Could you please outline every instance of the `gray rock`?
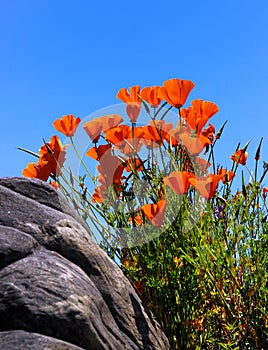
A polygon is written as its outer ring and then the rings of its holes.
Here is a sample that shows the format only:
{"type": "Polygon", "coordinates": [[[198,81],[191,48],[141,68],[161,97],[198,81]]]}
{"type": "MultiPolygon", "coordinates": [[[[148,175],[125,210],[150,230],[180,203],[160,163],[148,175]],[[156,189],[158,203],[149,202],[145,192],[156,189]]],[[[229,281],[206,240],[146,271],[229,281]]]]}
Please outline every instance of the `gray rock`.
{"type": "MultiPolygon", "coordinates": [[[[89,232],[80,218],[76,214],[51,186],[41,181],[22,178],[1,178],[0,184],[0,335],[15,330],[27,331],[19,334],[18,339],[22,339],[24,334],[37,333],[41,336],[48,336],[57,341],[64,341],[84,349],[114,349],[118,350],[137,349],[169,349],[168,341],[150,312],[143,303],[136,291],[117,265],[92,240],[89,232]]],[[[19,342],[9,349],[21,349],[19,342]]],[[[41,343],[32,349],[43,349],[41,343]]]]}
{"type": "Polygon", "coordinates": [[[36,333],[30,333],[25,331],[17,330],[12,331],[0,332],[0,340],[1,350],[34,350],[38,349],[47,350],[83,350],[82,348],[63,341],[36,333]]]}

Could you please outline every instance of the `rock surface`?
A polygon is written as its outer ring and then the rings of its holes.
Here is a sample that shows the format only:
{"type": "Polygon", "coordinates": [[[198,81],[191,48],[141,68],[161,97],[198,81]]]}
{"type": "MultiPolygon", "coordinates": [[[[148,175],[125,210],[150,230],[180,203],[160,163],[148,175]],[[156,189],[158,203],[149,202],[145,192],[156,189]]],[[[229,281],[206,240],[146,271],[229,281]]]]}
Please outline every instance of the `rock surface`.
{"type": "Polygon", "coordinates": [[[64,349],[113,350],[148,349],[165,350],[169,349],[168,341],[150,312],[142,302],[136,291],[117,265],[92,240],[83,222],[51,186],[41,181],[22,178],[0,178],[0,346],[1,350],[32,349],[64,349]]]}

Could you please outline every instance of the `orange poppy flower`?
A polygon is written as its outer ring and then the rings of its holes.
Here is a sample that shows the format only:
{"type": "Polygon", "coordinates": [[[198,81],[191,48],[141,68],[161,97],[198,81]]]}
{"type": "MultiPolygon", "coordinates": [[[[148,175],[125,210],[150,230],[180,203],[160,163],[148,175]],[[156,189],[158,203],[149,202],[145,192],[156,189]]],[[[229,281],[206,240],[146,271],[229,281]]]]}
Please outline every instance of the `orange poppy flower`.
{"type": "Polygon", "coordinates": [[[114,115],[107,116],[103,116],[98,118],[94,118],[92,121],[86,122],[83,126],[84,129],[90,138],[93,142],[97,142],[99,140],[101,133],[106,131],[117,126],[123,121],[122,117],[116,114],[112,114],[114,115]]]}
{"type": "Polygon", "coordinates": [[[142,135],[143,142],[146,146],[147,148],[151,148],[156,147],[160,145],[163,145],[163,142],[166,141],[170,144],[170,140],[173,136],[169,133],[173,131],[174,127],[172,123],[167,123],[166,124],[164,120],[152,120],[148,123],[151,125],[147,125],[140,127],[136,128],[143,132],[143,137],[142,135]]]}
{"type": "Polygon", "coordinates": [[[134,123],[136,122],[142,107],[141,103],[137,102],[128,102],[126,106],[126,111],[129,118],[132,123],[134,123]]]}
{"type": "Polygon", "coordinates": [[[126,88],[124,88],[120,89],[116,96],[117,98],[123,102],[127,103],[134,102],[141,102],[141,100],[139,96],[140,94],[140,86],[132,86],[134,87],[130,87],[128,91],[126,88]]]}
{"type": "Polygon", "coordinates": [[[146,146],[147,148],[151,148],[156,147],[163,144],[164,139],[163,138],[164,134],[163,130],[161,130],[151,125],[146,125],[139,128],[143,131],[142,141],[146,146]]]}
{"type": "Polygon", "coordinates": [[[106,131],[105,135],[105,139],[112,144],[123,153],[127,155],[131,155],[134,154],[140,150],[142,146],[142,137],[144,132],[143,132],[141,128],[137,127],[133,129],[133,128],[127,125],[121,125],[106,131]]]}
{"type": "Polygon", "coordinates": [[[212,143],[214,139],[215,135],[215,127],[211,124],[209,124],[207,128],[202,131],[201,134],[202,135],[208,138],[211,142],[212,143]]]}
{"type": "Polygon", "coordinates": [[[39,151],[40,157],[38,163],[53,174],[56,175],[56,173],[60,171],[66,158],[66,149],[67,145],[63,146],[58,136],[54,136],[50,138],[50,142],[47,143],[42,146],[39,151]]]}
{"type": "Polygon", "coordinates": [[[64,134],[65,136],[70,137],[74,136],[76,130],[81,120],[79,117],[75,118],[72,114],[68,115],[64,115],[61,119],[56,119],[53,124],[54,128],[58,131],[64,134]]]}
{"type": "Polygon", "coordinates": [[[200,134],[202,129],[210,118],[219,111],[218,106],[212,102],[206,101],[204,101],[200,99],[197,100],[193,100],[192,102],[192,106],[188,107],[187,109],[183,108],[181,109],[180,114],[181,118],[185,120],[188,127],[199,135],[200,134]]]}
{"type": "Polygon", "coordinates": [[[99,139],[102,131],[102,123],[96,119],[93,119],[93,120],[86,123],[83,126],[84,129],[92,141],[96,143],[99,139]]]}
{"type": "Polygon", "coordinates": [[[92,158],[96,160],[100,160],[100,159],[107,151],[111,150],[111,145],[109,144],[105,144],[107,145],[102,145],[96,146],[96,145],[91,148],[87,151],[85,155],[92,158]]]}
{"type": "Polygon", "coordinates": [[[165,120],[150,120],[149,124],[152,126],[156,128],[158,135],[160,134],[161,135],[161,139],[167,141],[169,145],[170,143],[170,142],[174,135],[174,125],[171,123],[166,123],[165,120]]]}
{"type": "Polygon", "coordinates": [[[230,158],[232,160],[236,163],[238,164],[245,165],[246,163],[246,161],[248,156],[248,152],[245,151],[245,149],[239,149],[241,150],[237,150],[230,158]]]}
{"type": "Polygon", "coordinates": [[[198,155],[203,150],[205,146],[209,145],[211,142],[208,138],[202,135],[192,135],[188,133],[183,133],[179,135],[181,141],[183,145],[187,148],[188,152],[192,155],[198,155]]]}
{"type": "Polygon", "coordinates": [[[165,123],[165,122],[161,120],[161,122],[164,122],[164,125],[161,126],[161,128],[164,132],[162,134],[162,138],[169,144],[167,145],[171,145],[171,147],[176,146],[179,144],[180,140],[180,134],[181,132],[177,129],[175,129],[172,123],[165,123]]]}
{"type": "MultiPolygon", "coordinates": [[[[105,140],[115,145],[117,145],[125,140],[129,139],[129,136],[130,138],[132,133],[132,129],[130,126],[126,125],[121,125],[119,126],[114,128],[106,131],[105,134],[105,140]]],[[[133,129],[136,131],[137,129],[138,128],[133,129]]]]}
{"type": "Polygon", "coordinates": [[[49,163],[47,162],[43,162],[41,166],[41,164],[31,163],[29,163],[26,168],[22,171],[22,175],[25,177],[32,178],[36,178],[44,181],[48,181],[47,180],[50,174],[50,170],[46,165],[49,163]]]}
{"type": "Polygon", "coordinates": [[[215,195],[219,181],[223,178],[222,177],[221,175],[217,175],[211,174],[203,178],[199,178],[193,177],[189,179],[190,184],[195,188],[197,189],[201,196],[207,199],[211,198],[215,195]]]}
{"type": "Polygon", "coordinates": [[[186,193],[187,193],[190,184],[189,179],[190,178],[194,176],[192,173],[185,171],[174,171],[168,176],[163,179],[163,182],[168,186],[177,194],[182,195],[186,193]]]}
{"type": "Polygon", "coordinates": [[[221,168],[217,170],[217,175],[218,175],[222,176],[221,180],[223,184],[229,183],[232,179],[236,176],[234,172],[230,171],[228,171],[224,168],[221,168]]]}
{"type": "Polygon", "coordinates": [[[162,99],[158,97],[158,91],[160,87],[158,86],[154,86],[152,87],[146,87],[141,90],[140,94],[141,98],[151,105],[151,107],[156,108],[158,107],[162,100],[162,99]]]}
{"type": "Polygon", "coordinates": [[[155,227],[159,227],[163,224],[165,212],[167,204],[166,200],[165,199],[161,199],[158,203],[154,204],[146,204],[140,208],[140,209],[144,215],[148,218],[155,227]]]}
{"type": "Polygon", "coordinates": [[[97,118],[102,124],[102,131],[105,132],[108,130],[113,128],[119,125],[123,120],[123,119],[120,115],[116,114],[112,114],[110,115],[104,116],[97,118]]]}
{"type": "Polygon", "coordinates": [[[107,152],[100,158],[99,163],[100,163],[97,167],[98,170],[101,175],[102,179],[101,181],[99,176],[98,180],[103,183],[106,187],[108,187],[112,185],[116,185],[118,190],[119,191],[121,183],[121,177],[124,170],[124,166],[117,157],[112,155],[108,152],[107,152]]]}
{"type": "Polygon", "coordinates": [[[142,106],[141,105],[140,90],[140,86],[134,86],[129,88],[129,91],[125,88],[120,89],[116,96],[116,97],[122,101],[127,104],[126,109],[126,111],[132,123],[135,123],[137,119],[140,112],[142,106]]]}
{"type": "Polygon", "coordinates": [[[181,80],[176,78],[165,81],[162,88],[161,86],[158,91],[158,98],[165,100],[165,101],[176,108],[179,108],[183,106],[191,90],[193,89],[194,85],[191,81],[187,80],[181,80]]]}

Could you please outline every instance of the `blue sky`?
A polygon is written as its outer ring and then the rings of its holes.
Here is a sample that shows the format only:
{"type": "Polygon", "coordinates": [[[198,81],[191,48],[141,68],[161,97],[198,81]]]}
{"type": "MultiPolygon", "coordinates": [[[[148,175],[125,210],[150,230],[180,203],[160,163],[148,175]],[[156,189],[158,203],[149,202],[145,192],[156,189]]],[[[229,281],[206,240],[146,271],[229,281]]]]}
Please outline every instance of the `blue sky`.
{"type": "Polygon", "coordinates": [[[115,97],[120,87],[158,85],[171,78],[190,79],[196,86],[188,100],[199,98],[215,102],[221,109],[211,121],[218,129],[227,118],[228,123],[217,151],[223,165],[231,167],[230,157],[239,141],[243,145],[250,139],[249,157],[253,158],[260,138],[264,137],[262,159],[268,161],[268,127],[267,123],[268,77],[268,4],[266,0],[252,2],[247,0],[205,1],[155,0],[128,2],[124,1],[46,0],[1,0],[0,5],[0,114],[1,118],[0,157],[0,176],[20,176],[22,169],[34,158],[17,150],[18,146],[38,151],[44,137],[47,141],[55,132],[51,124],[56,119],[65,114],[72,114],[83,118],[105,107],[118,103],[115,97]]]}

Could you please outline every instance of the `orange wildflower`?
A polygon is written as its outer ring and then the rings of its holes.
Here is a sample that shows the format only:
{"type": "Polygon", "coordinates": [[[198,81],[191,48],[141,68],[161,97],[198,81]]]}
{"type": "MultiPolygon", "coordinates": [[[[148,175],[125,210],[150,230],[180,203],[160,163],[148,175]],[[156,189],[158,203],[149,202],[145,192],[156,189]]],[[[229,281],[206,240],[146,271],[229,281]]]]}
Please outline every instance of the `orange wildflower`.
{"type": "Polygon", "coordinates": [[[70,137],[74,136],[76,130],[81,120],[79,117],[76,118],[71,114],[67,115],[63,115],[61,119],[56,119],[53,124],[54,128],[58,131],[64,134],[65,136],[70,137]]]}
{"type": "Polygon", "coordinates": [[[215,195],[219,181],[223,178],[222,177],[221,175],[217,175],[211,174],[203,178],[199,178],[193,177],[189,179],[190,184],[195,188],[197,189],[201,196],[207,199],[211,198],[215,195]]]}
{"type": "Polygon", "coordinates": [[[158,135],[161,135],[161,139],[167,141],[169,145],[171,143],[169,142],[173,139],[175,130],[174,129],[174,125],[171,123],[166,123],[165,120],[151,120],[149,123],[150,125],[155,127],[158,133],[158,135]]]}
{"type": "Polygon", "coordinates": [[[207,128],[201,132],[201,136],[202,135],[208,138],[211,142],[212,143],[214,139],[215,135],[215,127],[211,124],[209,124],[207,128]]]}
{"type": "Polygon", "coordinates": [[[167,204],[166,200],[165,199],[161,199],[158,203],[154,204],[147,204],[143,205],[140,209],[144,215],[148,218],[155,227],[159,227],[163,224],[165,212],[167,204]]]}
{"type": "Polygon", "coordinates": [[[105,139],[109,142],[111,143],[123,153],[128,155],[132,155],[133,153],[137,152],[141,149],[142,145],[142,141],[141,141],[143,133],[142,129],[137,127],[133,128],[127,125],[121,125],[106,131],[105,135],[105,139]]]}
{"type": "Polygon", "coordinates": [[[119,193],[121,188],[121,177],[124,170],[124,166],[117,157],[112,155],[108,152],[107,152],[100,158],[99,163],[101,163],[97,166],[98,172],[99,170],[100,175],[97,179],[107,188],[110,186],[115,185],[116,187],[117,192],[119,193]]]}
{"type": "Polygon", "coordinates": [[[190,184],[189,179],[194,176],[193,175],[192,173],[185,171],[174,171],[168,176],[163,179],[163,182],[168,186],[176,193],[180,195],[187,193],[190,184]]]}
{"type": "Polygon", "coordinates": [[[210,118],[219,111],[218,106],[212,102],[206,101],[204,101],[200,99],[197,100],[193,100],[192,102],[192,106],[188,107],[187,109],[183,108],[180,110],[180,114],[181,118],[185,120],[188,127],[199,135],[200,134],[202,129],[210,118]]]}
{"type": "Polygon", "coordinates": [[[228,171],[224,168],[221,168],[217,170],[217,175],[218,175],[222,176],[221,180],[223,183],[224,184],[228,183],[236,176],[234,172],[232,171],[228,171]]]}
{"type": "Polygon", "coordinates": [[[108,130],[117,126],[123,121],[123,119],[120,115],[114,114],[110,114],[112,115],[103,116],[97,119],[102,123],[102,131],[105,132],[108,130]]]}
{"type": "Polygon", "coordinates": [[[85,155],[99,161],[102,156],[111,149],[111,145],[109,144],[105,144],[107,145],[102,145],[96,146],[96,145],[91,148],[87,151],[85,155]]]}
{"type": "Polygon", "coordinates": [[[125,88],[120,89],[116,96],[119,99],[125,103],[126,103],[126,111],[132,123],[135,123],[137,119],[141,109],[141,99],[139,95],[140,93],[140,86],[134,86],[129,88],[129,91],[125,88]]]}
{"type": "Polygon", "coordinates": [[[160,87],[158,86],[154,86],[152,87],[146,87],[141,90],[140,94],[141,98],[151,105],[151,107],[156,108],[158,107],[162,100],[162,99],[158,97],[158,91],[160,87]]]}
{"type": "Polygon", "coordinates": [[[143,131],[142,141],[146,146],[147,148],[151,148],[156,147],[159,145],[163,145],[163,130],[161,130],[152,125],[146,125],[139,128],[143,131]]]}
{"type": "Polygon", "coordinates": [[[95,118],[91,121],[85,123],[83,126],[84,129],[90,138],[93,142],[97,142],[99,140],[101,133],[106,131],[117,126],[123,121],[122,117],[116,114],[111,115],[99,117],[100,118],[95,118]]]}
{"type": "Polygon", "coordinates": [[[183,145],[187,148],[188,152],[192,155],[198,155],[203,150],[205,146],[209,145],[211,142],[208,138],[202,135],[192,135],[188,133],[183,133],[179,135],[181,141],[183,145]]]}
{"type": "Polygon", "coordinates": [[[166,140],[169,144],[170,142],[170,138],[174,137],[168,133],[173,131],[174,127],[172,123],[168,123],[168,124],[163,120],[152,120],[148,123],[151,125],[147,125],[137,128],[143,132],[142,139],[147,148],[151,148],[156,147],[159,145],[163,145],[163,142],[166,140]]]}
{"type": "Polygon", "coordinates": [[[179,108],[183,106],[191,90],[193,89],[194,85],[191,81],[187,80],[181,80],[176,78],[165,81],[162,88],[161,86],[158,91],[158,98],[165,100],[165,101],[176,108],[179,108]]]}
{"type": "Polygon", "coordinates": [[[124,88],[120,89],[116,96],[118,99],[125,103],[136,102],[141,102],[141,100],[139,96],[140,94],[140,86],[132,86],[134,87],[130,87],[128,91],[126,88],[124,88]]]}
{"type": "Polygon", "coordinates": [[[134,123],[136,122],[142,107],[141,103],[137,102],[128,102],[126,106],[126,111],[129,118],[132,123],[134,123]]]}
{"type": "Polygon", "coordinates": [[[99,139],[102,131],[102,123],[96,118],[84,124],[83,127],[86,132],[92,141],[96,143],[99,139]]]}
{"type": "Polygon", "coordinates": [[[247,158],[248,156],[248,152],[245,151],[245,148],[238,150],[230,157],[234,162],[238,164],[245,165],[246,163],[247,158]]]}
{"type": "Polygon", "coordinates": [[[49,143],[45,143],[40,149],[39,152],[40,156],[37,163],[29,163],[26,168],[22,171],[22,175],[26,177],[35,178],[45,181],[49,178],[50,175],[57,175],[57,171],[58,173],[62,167],[65,160],[66,152],[65,150],[67,146],[63,147],[60,140],[57,136],[52,136],[49,143]]]}
{"type": "Polygon", "coordinates": [[[35,163],[31,162],[33,163],[29,163],[26,168],[22,171],[22,175],[25,177],[32,178],[36,178],[44,181],[48,181],[47,180],[50,174],[50,169],[46,166],[44,166],[48,164],[45,161],[42,165],[40,164],[35,163]]]}
{"type": "Polygon", "coordinates": [[[39,151],[40,157],[38,163],[42,166],[43,166],[53,174],[56,175],[56,173],[60,171],[66,158],[66,149],[67,145],[63,146],[58,136],[54,136],[50,138],[50,142],[45,144],[41,147],[39,151]]]}

